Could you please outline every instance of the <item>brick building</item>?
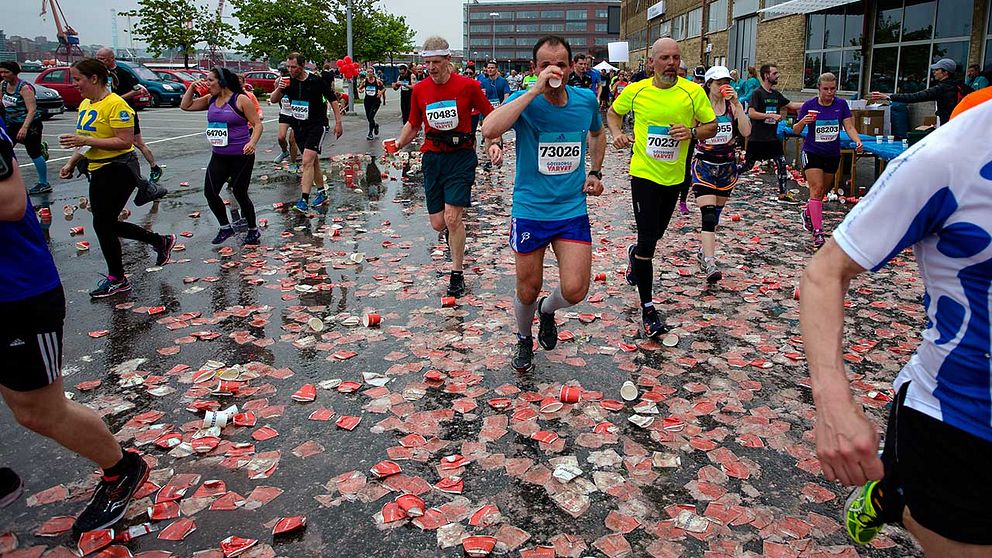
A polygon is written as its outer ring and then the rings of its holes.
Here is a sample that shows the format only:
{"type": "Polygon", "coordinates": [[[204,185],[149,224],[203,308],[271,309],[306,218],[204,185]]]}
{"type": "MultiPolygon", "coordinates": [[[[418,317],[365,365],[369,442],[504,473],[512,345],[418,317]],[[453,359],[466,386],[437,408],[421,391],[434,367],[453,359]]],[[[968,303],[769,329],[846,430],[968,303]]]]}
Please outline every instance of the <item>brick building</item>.
{"type": "Polygon", "coordinates": [[[667,36],[678,40],[688,66],[724,64],[745,73],[747,66],[775,62],[783,75],[778,86],[785,91],[814,93],[816,77],[825,70],[839,75],[839,90],[848,97],[862,97],[870,91],[913,92],[927,87],[932,79],[928,67],[932,61],[947,57],[957,61],[961,78],[968,64],[980,64],[985,71],[992,71],[992,0],[622,0],[621,39],[629,42],[631,67],[642,65],[652,41],[667,36]]]}
{"type": "Polygon", "coordinates": [[[523,70],[529,67],[533,46],[540,37],[550,34],[563,36],[569,41],[575,53],[585,52],[593,55],[597,62],[606,58],[607,43],[618,41],[620,33],[620,0],[589,1],[579,0],[484,1],[474,0],[463,5],[463,41],[465,58],[481,63],[494,57],[504,71],[511,69],[523,70]]]}

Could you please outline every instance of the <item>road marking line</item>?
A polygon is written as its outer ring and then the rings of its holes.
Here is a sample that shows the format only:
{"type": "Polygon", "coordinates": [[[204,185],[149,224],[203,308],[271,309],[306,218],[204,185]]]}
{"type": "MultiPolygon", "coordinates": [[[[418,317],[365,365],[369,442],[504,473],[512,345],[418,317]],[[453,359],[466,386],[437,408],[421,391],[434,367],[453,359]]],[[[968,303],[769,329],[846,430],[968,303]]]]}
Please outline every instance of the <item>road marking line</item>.
{"type": "MultiPolygon", "coordinates": [[[[203,134],[203,131],[172,137],[144,142],[148,145],[183,139],[203,134]]],[[[47,160],[48,163],[57,162],[67,160],[71,158],[71,156],[67,156],[65,157],[61,157],[47,160]]],[[[17,165],[21,168],[33,166],[34,162],[30,162],[17,165]]],[[[277,121],[277,118],[274,118],[262,121],[263,124],[277,121]]]]}

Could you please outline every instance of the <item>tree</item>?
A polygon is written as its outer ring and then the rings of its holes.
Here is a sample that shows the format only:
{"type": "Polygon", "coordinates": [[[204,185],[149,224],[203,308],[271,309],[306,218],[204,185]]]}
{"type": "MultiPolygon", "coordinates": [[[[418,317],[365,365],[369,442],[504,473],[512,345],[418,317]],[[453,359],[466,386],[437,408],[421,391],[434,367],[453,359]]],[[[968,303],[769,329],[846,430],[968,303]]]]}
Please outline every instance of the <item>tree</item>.
{"type": "Polygon", "coordinates": [[[139,8],[121,14],[139,18],[134,30],[137,37],[147,43],[149,52],[156,57],[166,50],[175,49],[184,55],[184,66],[188,68],[190,55],[195,54],[196,45],[206,42],[222,48],[230,46],[234,27],[220,20],[205,7],[198,6],[191,0],[138,0],[139,8]]]}
{"type": "Polygon", "coordinates": [[[394,55],[414,50],[413,42],[415,33],[407,24],[404,16],[397,16],[381,11],[376,11],[370,18],[370,24],[360,43],[356,43],[356,52],[361,59],[373,60],[387,57],[391,62],[394,55]]]}
{"type": "Polygon", "coordinates": [[[323,57],[327,44],[332,41],[331,35],[335,32],[335,22],[328,17],[336,0],[294,0],[290,2],[273,2],[269,0],[232,0],[233,14],[240,22],[240,32],[248,41],[239,45],[239,49],[248,56],[258,59],[284,60],[289,52],[299,52],[311,60],[318,60],[323,57]]]}

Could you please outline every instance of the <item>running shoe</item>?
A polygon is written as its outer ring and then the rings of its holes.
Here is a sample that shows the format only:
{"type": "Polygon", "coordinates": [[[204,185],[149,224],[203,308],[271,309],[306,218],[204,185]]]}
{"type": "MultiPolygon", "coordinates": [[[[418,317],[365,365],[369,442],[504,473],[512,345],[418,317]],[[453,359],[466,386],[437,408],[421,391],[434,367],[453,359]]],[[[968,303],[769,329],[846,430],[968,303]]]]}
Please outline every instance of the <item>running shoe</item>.
{"type": "Polygon", "coordinates": [[[41,154],[45,161],[48,161],[50,158],[49,147],[47,141],[41,141],[41,154]]]}
{"type": "Polygon", "coordinates": [[[370,141],[374,140],[374,137],[372,133],[369,133],[366,138],[369,142],[370,141]]]}
{"type": "Polygon", "coordinates": [[[309,208],[307,201],[301,198],[297,203],[293,205],[292,209],[302,214],[306,214],[309,208]]]}
{"type": "Polygon", "coordinates": [[[280,164],[290,157],[290,153],[287,151],[282,151],[281,154],[276,157],[273,161],[274,164],[280,164]]]}
{"type": "Polygon", "coordinates": [[[244,245],[260,245],[260,231],[257,229],[249,229],[242,243],[244,245]]]}
{"type": "Polygon", "coordinates": [[[160,166],[156,165],[151,168],[149,175],[149,181],[157,184],[165,172],[163,170],[160,166]]]}
{"type": "Polygon", "coordinates": [[[805,231],[811,233],[814,231],[808,207],[803,209],[801,213],[801,217],[802,225],[805,231]]]}
{"type": "Polygon", "coordinates": [[[665,325],[656,309],[652,307],[642,313],[642,319],[646,336],[650,338],[654,338],[669,331],[669,328],[665,325]]]}
{"type": "Polygon", "coordinates": [[[4,467],[0,469],[0,508],[6,507],[19,498],[23,491],[23,484],[19,476],[10,468],[4,467]]]}
{"type": "Polygon", "coordinates": [[[115,524],[125,515],[128,505],[132,500],[135,493],[148,478],[149,468],[142,458],[136,452],[124,451],[125,471],[119,475],[114,477],[103,476],[94,494],[86,508],[77,518],[73,526],[74,533],[79,534],[90,531],[107,528],[115,524]]]}
{"type": "Polygon", "coordinates": [[[777,199],[779,203],[798,204],[799,201],[792,193],[787,191],[779,194],[777,199]]]}
{"type": "Polygon", "coordinates": [[[466,290],[463,273],[451,273],[449,281],[449,285],[447,289],[447,294],[450,296],[459,297],[465,294],[466,290]]]}
{"type": "Polygon", "coordinates": [[[519,372],[528,372],[534,369],[533,360],[533,337],[528,337],[522,338],[518,337],[516,350],[511,362],[512,367],[519,372]]]}
{"type": "Polygon", "coordinates": [[[290,163],[288,167],[288,171],[292,173],[298,173],[300,170],[300,164],[298,163],[290,163]]]}
{"type": "Polygon", "coordinates": [[[234,227],[224,227],[219,230],[217,234],[211,242],[211,244],[216,245],[222,244],[224,242],[228,239],[235,235],[234,227]]]}
{"type": "Polygon", "coordinates": [[[105,279],[101,280],[96,289],[90,291],[89,294],[94,299],[109,297],[119,293],[126,292],[131,290],[131,285],[126,277],[113,281],[108,277],[105,276],[105,279]]]}
{"type": "Polygon", "coordinates": [[[556,326],[554,313],[547,314],[541,311],[543,304],[547,297],[542,297],[538,302],[538,311],[539,323],[538,340],[541,347],[545,350],[553,350],[556,346],[558,339],[557,326],[556,326]]]}
{"type": "Polygon", "coordinates": [[[848,497],[844,507],[844,517],[847,533],[854,542],[861,545],[867,545],[879,532],[884,524],[880,514],[881,510],[877,508],[873,500],[878,481],[870,481],[863,486],[854,489],[848,497]]]}
{"type": "Polygon", "coordinates": [[[177,239],[176,235],[172,234],[162,236],[163,240],[162,245],[156,249],[157,256],[156,261],[156,266],[162,266],[170,262],[171,253],[176,243],[177,239]]]}
{"type": "Polygon", "coordinates": [[[815,249],[821,248],[825,243],[824,234],[820,231],[818,231],[813,234],[813,245],[815,249]]]}
{"type": "Polygon", "coordinates": [[[374,134],[376,137],[379,136],[380,132],[380,128],[378,123],[374,124],[374,134]]]}
{"type": "Polygon", "coordinates": [[[627,247],[627,257],[628,263],[625,275],[626,282],[630,285],[636,285],[636,278],[634,274],[634,265],[636,245],[632,244],[627,247]]]}
{"type": "Polygon", "coordinates": [[[325,190],[320,190],[317,194],[313,199],[311,203],[311,207],[315,208],[319,207],[327,202],[328,198],[325,190]]]}
{"type": "Polygon", "coordinates": [[[689,209],[687,205],[686,201],[680,201],[678,207],[679,207],[679,211],[682,216],[687,216],[689,213],[689,209]]]}
{"type": "Polygon", "coordinates": [[[49,193],[53,190],[50,184],[41,183],[37,183],[34,187],[30,188],[28,192],[31,195],[37,195],[49,193]]]}
{"type": "Polygon", "coordinates": [[[704,273],[706,276],[706,281],[711,284],[714,284],[722,279],[722,272],[718,268],[716,259],[714,258],[706,261],[704,265],[704,273]]]}

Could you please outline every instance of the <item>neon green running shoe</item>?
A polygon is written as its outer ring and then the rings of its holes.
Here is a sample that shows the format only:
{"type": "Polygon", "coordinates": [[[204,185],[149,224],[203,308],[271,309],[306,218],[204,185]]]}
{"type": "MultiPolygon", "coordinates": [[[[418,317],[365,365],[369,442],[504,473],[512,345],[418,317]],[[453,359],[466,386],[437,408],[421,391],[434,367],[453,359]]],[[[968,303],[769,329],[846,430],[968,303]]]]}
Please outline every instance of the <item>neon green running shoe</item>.
{"type": "Polygon", "coordinates": [[[845,507],[845,522],[848,535],[856,544],[867,545],[878,534],[884,524],[880,516],[882,511],[876,507],[873,501],[874,492],[878,481],[869,481],[864,486],[854,489],[846,500],[845,507]]]}

